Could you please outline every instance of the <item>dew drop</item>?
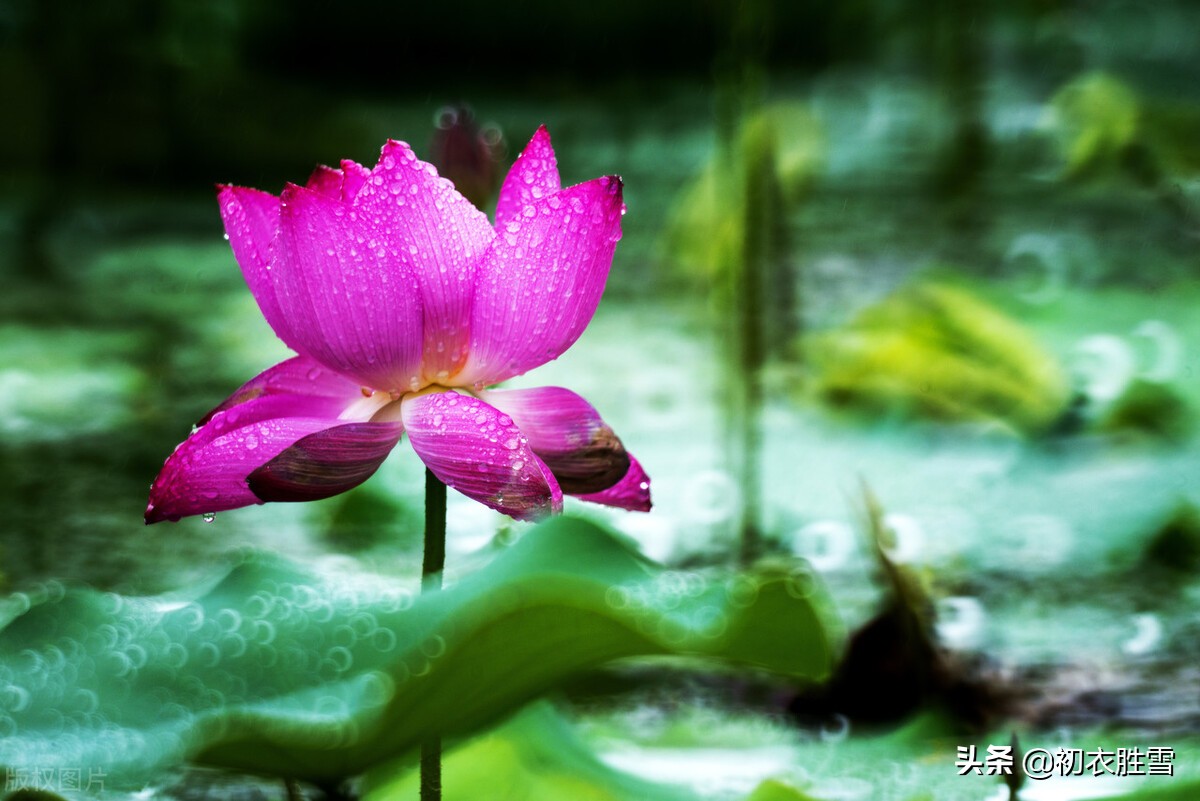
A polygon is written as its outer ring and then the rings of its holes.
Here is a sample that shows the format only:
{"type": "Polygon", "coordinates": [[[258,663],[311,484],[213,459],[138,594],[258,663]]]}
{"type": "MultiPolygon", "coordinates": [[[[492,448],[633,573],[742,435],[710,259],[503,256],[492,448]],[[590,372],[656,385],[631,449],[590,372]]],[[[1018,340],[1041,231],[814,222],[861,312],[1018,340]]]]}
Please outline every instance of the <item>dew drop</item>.
{"type": "Polygon", "coordinates": [[[215,519],[216,515],[212,512],[206,512],[202,514],[202,518],[203,522],[208,523],[212,523],[215,519]]]}

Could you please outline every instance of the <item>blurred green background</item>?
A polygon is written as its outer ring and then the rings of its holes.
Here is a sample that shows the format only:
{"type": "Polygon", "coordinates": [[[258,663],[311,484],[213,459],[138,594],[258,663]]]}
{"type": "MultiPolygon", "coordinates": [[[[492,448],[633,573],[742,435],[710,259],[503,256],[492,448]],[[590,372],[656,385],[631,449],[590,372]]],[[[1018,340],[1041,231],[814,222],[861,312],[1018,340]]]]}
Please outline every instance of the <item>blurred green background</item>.
{"type": "MultiPolygon", "coordinates": [[[[427,155],[443,108],[464,102],[505,136],[507,165],[540,123],[551,129],[565,183],[620,172],[629,209],[605,299],[593,324],[568,355],[513,385],[564,384],[589,398],[653,477],[655,509],[648,517],[570,506],[619,528],[656,560],[696,567],[786,553],[807,558],[827,582],[849,633],[860,631],[898,591],[880,576],[859,512],[865,484],[880,501],[889,556],[913,575],[933,633],[974,683],[1004,690],[1003,716],[1050,731],[1109,726],[1165,740],[1197,732],[1200,688],[1193,666],[1200,651],[1200,437],[1200,79],[1196,65],[1196,3],[1044,0],[745,2],[399,4],[382,2],[0,1],[0,321],[0,589],[58,577],[127,593],[162,592],[206,577],[223,552],[246,543],[334,569],[343,564],[410,577],[418,571],[422,465],[404,445],[363,488],[318,504],[265,506],[145,529],[140,521],[150,479],[189,426],[244,381],[287,354],[262,320],[223,238],[212,184],[227,181],[274,191],[344,157],[371,164],[386,137],[404,139],[427,155]]],[[[451,499],[449,573],[464,569],[468,552],[522,529],[465,500],[451,499]]],[[[951,705],[958,715],[996,720],[979,700],[951,705]]]]}

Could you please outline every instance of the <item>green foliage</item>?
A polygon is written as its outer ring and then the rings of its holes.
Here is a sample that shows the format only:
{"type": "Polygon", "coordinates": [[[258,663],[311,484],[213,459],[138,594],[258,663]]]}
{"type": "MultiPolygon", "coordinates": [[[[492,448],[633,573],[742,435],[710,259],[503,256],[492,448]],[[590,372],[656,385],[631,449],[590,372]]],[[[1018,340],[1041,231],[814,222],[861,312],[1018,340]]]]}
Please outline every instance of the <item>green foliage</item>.
{"type": "Polygon", "coordinates": [[[843,329],[810,338],[807,351],[817,371],[816,386],[817,395],[831,405],[869,412],[950,421],[998,421],[1028,435],[1046,430],[1062,412],[1068,398],[1068,383],[1060,366],[1021,325],[964,290],[940,283],[924,282],[902,289],[867,309],[843,329]]]}
{"type": "MultiPolygon", "coordinates": [[[[443,765],[443,800],[462,801],[484,798],[494,801],[675,801],[699,801],[703,797],[690,790],[659,784],[620,771],[602,762],[566,718],[545,701],[530,705],[496,728],[446,753],[443,765]]],[[[365,777],[362,801],[408,801],[418,796],[419,780],[417,769],[400,764],[380,766],[365,777]]],[[[816,801],[813,797],[780,780],[769,779],[761,783],[745,801],[816,801]]]]}
{"type": "Polygon", "coordinates": [[[813,797],[781,781],[770,779],[759,785],[746,801],[817,801],[813,797]]]}
{"type": "Polygon", "coordinates": [[[1189,435],[1193,426],[1192,414],[1186,401],[1169,385],[1137,378],[1129,384],[1121,395],[1116,399],[1097,423],[1099,430],[1111,433],[1136,433],[1169,443],[1179,443],[1189,435]]]}
{"type": "Polygon", "coordinates": [[[1151,538],[1144,554],[1144,563],[1163,568],[1175,573],[1190,576],[1200,571],[1200,510],[1187,502],[1181,504],[1171,516],[1151,538]]]}
{"type": "Polygon", "coordinates": [[[708,657],[806,679],[820,679],[830,670],[831,646],[810,578],[779,570],[714,578],[664,571],[612,534],[585,521],[560,517],[536,527],[481,569],[439,593],[412,596],[389,580],[351,575],[322,575],[274,557],[251,554],[211,586],[174,597],[132,598],[81,589],[14,597],[15,615],[0,632],[0,676],[10,683],[0,721],[0,767],[102,765],[114,783],[134,785],[181,761],[326,783],[363,772],[381,761],[409,757],[431,734],[465,738],[572,675],[622,657],[661,655],[708,657]]]}
{"type": "Polygon", "coordinates": [[[386,544],[414,550],[420,546],[421,511],[368,483],[340,496],[332,507],[334,512],[320,534],[334,550],[343,553],[357,553],[386,544]]]}
{"type": "Polygon", "coordinates": [[[62,796],[56,794],[45,790],[27,788],[23,788],[4,796],[4,801],[64,801],[62,796]]]}
{"type": "MultiPolygon", "coordinates": [[[[443,765],[443,801],[467,801],[484,797],[492,801],[558,801],[563,798],[581,801],[697,801],[697,795],[677,788],[656,784],[621,772],[603,763],[552,705],[542,702],[530,705],[501,726],[445,754],[443,765]]],[[[373,771],[365,779],[363,801],[406,801],[418,797],[419,775],[415,767],[389,764],[373,771]]]]}
{"type": "Polygon", "coordinates": [[[1141,107],[1137,96],[1127,84],[1114,76],[1099,71],[1078,76],[1057,92],[1050,102],[1050,114],[1068,176],[1076,176],[1088,171],[1112,168],[1138,135],[1141,107]]]}
{"type": "Polygon", "coordinates": [[[679,265],[691,276],[705,282],[716,281],[740,263],[745,233],[745,188],[748,165],[761,161],[766,150],[772,154],[773,168],[770,178],[785,201],[795,204],[803,198],[822,168],[825,150],[824,132],[819,121],[805,106],[794,103],[782,103],[765,108],[745,121],[734,146],[732,165],[718,152],[676,201],[664,242],[667,260],[679,265]]]}

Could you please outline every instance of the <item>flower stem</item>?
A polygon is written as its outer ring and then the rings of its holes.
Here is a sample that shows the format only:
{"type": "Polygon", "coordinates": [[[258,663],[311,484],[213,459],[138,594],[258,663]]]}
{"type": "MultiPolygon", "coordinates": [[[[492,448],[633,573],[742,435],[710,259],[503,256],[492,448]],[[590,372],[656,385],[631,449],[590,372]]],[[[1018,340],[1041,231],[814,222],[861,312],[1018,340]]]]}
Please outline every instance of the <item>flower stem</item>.
{"type": "MultiPolygon", "coordinates": [[[[445,560],[446,487],[427,467],[425,486],[425,520],[422,574],[422,592],[436,592],[442,588],[442,576],[445,560]]],[[[422,743],[420,765],[420,801],[440,801],[442,796],[441,767],[441,735],[434,734],[422,743]]]]}
{"type": "Polygon", "coordinates": [[[442,573],[445,561],[446,487],[427,467],[425,481],[425,513],[424,550],[422,570],[422,592],[438,591],[442,586],[442,573]]]}

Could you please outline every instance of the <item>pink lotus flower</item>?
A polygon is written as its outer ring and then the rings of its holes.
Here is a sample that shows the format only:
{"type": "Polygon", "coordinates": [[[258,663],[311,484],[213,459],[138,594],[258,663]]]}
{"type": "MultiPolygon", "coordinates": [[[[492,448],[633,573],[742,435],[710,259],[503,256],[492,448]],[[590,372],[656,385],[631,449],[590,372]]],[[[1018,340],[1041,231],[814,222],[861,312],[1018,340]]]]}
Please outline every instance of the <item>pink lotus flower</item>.
{"type": "Polygon", "coordinates": [[[560,511],[564,492],[598,503],[645,512],[650,506],[649,479],[591,405],[575,393],[557,387],[517,390],[484,389],[557,358],[575,342],[595,313],[621,232],[622,183],[613,175],[562,189],[549,136],[543,126],[533,137],[502,183],[494,225],[404,143],[388,141],[374,170],[346,160],[338,170],[319,166],[305,186],[288,184],[279,197],[248,188],[221,186],[218,201],[234,254],[268,323],[297,356],[264,371],[203,418],[191,435],[169,456],[151,488],[146,523],[273,501],[311,501],[344,492],[370,477],[405,433],[425,465],[450,487],[518,520],[560,511]]]}

